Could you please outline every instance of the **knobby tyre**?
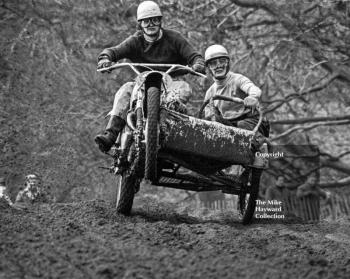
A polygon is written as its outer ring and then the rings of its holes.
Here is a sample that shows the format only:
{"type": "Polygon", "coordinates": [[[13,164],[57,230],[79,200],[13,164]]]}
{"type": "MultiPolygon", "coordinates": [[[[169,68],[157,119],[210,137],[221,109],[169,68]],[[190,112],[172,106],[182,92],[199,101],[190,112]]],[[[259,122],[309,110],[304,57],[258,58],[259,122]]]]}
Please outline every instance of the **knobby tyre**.
{"type": "Polygon", "coordinates": [[[260,181],[260,178],[262,173],[262,169],[260,169],[252,168],[249,175],[249,180],[250,184],[249,189],[250,189],[248,194],[245,190],[239,195],[238,204],[238,208],[239,214],[241,221],[243,225],[249,224],[252,220],[255,211],[256,205],[256,201],[258,197],[260,181]]]}
{"type": "Polygon", "coordinates": [[[155,87],[149,87],[147,94],[147,114],[146,137],[146,147],[145,170],[145,178],[152,182],[156,180],[157,174],[157,159],[159,127],[159,118],[160,96],[160,90],[155,87]]]}
{"type": "Polygon", "coordinates": [[[125,215],[129,215],[131,212],[134,198],[135,194],[135,190],[137,186],[136,184],[140,182],[138,180],[136,175],[127,173],[129,172],[124,172],[122,175],[118,175],[117,178],[117,182],[116,193],[115,198],[113,203],[114,203],[117,209],[117,212],[125,215]]]}

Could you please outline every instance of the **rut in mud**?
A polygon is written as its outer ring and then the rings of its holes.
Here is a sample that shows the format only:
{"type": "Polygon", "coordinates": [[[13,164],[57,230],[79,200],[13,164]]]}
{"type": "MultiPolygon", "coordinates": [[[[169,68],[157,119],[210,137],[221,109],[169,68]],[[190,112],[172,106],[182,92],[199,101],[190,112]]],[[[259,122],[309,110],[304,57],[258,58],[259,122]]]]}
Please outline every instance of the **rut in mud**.
{"type": "Polygon", "coordinates": [[[37,205],[24,212],[5,207],[0,210],[0,278],[201,278],[348,278],[350,270],[350,230],[349,219],[339,223],[300,224],[295,222],[273,223],[256,222],[249,226],[244,226],[229,212],[202,217],[194,217],[177,211],[171,206],[139,198],[136,202],[132,215],[128,217],[120,215],[105,202],[98,200],[67,204],[45,204],[37,205]]]}

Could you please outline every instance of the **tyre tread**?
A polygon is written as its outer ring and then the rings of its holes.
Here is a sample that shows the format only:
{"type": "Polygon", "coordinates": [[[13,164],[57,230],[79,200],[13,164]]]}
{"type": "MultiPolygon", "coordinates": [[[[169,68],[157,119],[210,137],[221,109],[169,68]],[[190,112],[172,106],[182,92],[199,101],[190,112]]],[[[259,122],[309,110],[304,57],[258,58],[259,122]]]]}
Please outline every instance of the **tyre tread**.
{"type": "Polygon", "coordinates": [[[145,169],[145,178],[153,182],[156,178],[157,160],[158,136],[158,120],[159,116],[160,94],[160,90],[155,87],[149,87],[147,94],[147,122],[148,120],[147,128],[147,144],[146,148],[145,169]]]}

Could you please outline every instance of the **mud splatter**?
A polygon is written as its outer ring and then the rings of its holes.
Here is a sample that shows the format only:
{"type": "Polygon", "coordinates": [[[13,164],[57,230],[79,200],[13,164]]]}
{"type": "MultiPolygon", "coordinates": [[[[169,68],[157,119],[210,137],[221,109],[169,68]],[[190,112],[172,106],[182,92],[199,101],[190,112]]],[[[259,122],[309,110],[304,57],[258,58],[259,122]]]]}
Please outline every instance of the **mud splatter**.
{"type": "Polygon", "coordinates": [[[342,236],[350,234],[350,222],[338,223],[323,222],[318,224],[282,223],[262,223],[256,222],[250,226],[242,226],[231,212],[212,213],[206,216],[179,213],[175,206],[155,202],[149,198],[138,197],[132,215],[128,217],[120,215],[105,202],[97,200],[70,204],[44,204],[35,206],[25,211],[3,208],[0,212],[0,278],[31,278],[35,277],[50,278],[234,278],[347,278],[350,271],[350,245],[348,241],[339,241],[330,235],[342,236]]]}

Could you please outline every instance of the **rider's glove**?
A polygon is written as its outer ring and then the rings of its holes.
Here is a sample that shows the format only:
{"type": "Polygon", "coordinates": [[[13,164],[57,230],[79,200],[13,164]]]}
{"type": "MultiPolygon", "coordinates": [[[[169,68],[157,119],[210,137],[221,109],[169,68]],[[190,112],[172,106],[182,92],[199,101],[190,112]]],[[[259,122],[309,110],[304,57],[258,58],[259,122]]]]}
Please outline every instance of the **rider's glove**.
{"type": "Polygon", "coordinates": [[[251,96],[247,96],[244,100],[244,104],[246,107],[250,107],[255,108],[258,104],[258,99],[255,99],[257,98],[251,96]]]}
{"type": "Polygon", "coordinates": [[[205,63],[203,59],[204,58],[202,58],[198,56],[199,57],[196,57],[192,65],[192,69],[197,72],[204,74],[205,74],[205,63]]]}
{"type": "MultiPolygon", "coordinates": [[[[101,69],[110,67],[113,63],[107,58],[102,58],[102,59],[98,61],[97,68],[97,69],[101,69]]],[[[104,70],[106,71],[101,71],[101,73],[107,73],[105,72],[109,73],[112,71],[109,70],[104,70]]]]}

